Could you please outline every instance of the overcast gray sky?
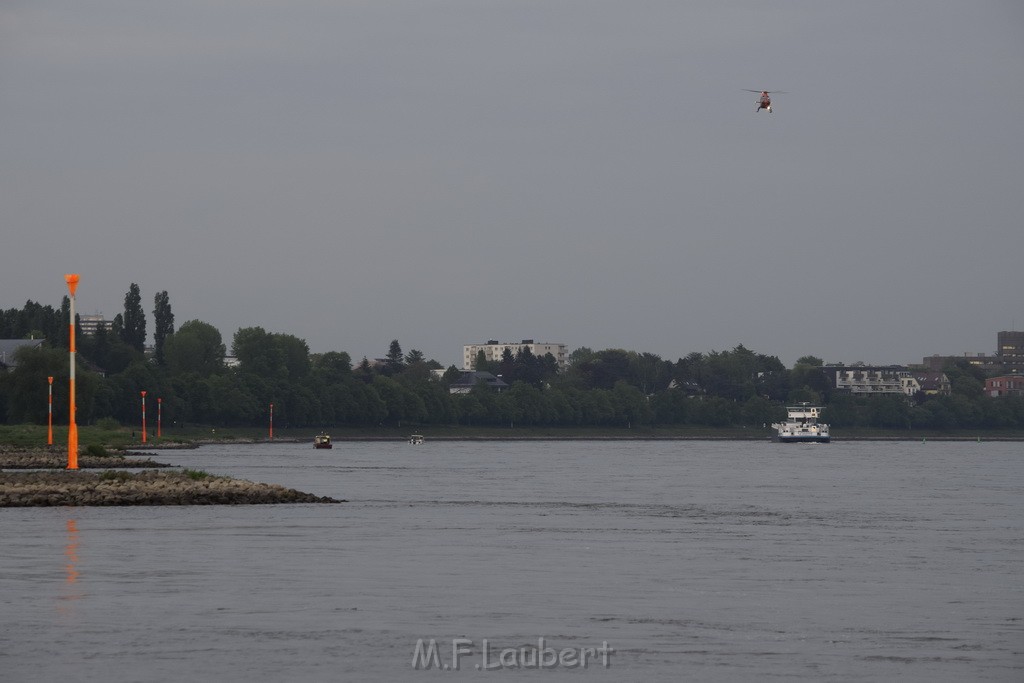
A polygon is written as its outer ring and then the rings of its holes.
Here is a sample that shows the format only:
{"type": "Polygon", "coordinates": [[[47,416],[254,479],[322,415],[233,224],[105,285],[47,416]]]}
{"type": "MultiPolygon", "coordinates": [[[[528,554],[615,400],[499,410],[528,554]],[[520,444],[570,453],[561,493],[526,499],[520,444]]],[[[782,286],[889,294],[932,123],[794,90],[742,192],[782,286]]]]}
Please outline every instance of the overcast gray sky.
{"type": "Polygon", "coordinates": [[[229,346],[237,328],[255,326],[304,338],[313,352],[347,351],[355,360],[384,356],[392,339],[446,365],[461,365],[461,345],[490,339],[539,341],[656,353],[671,361],[690,353],[746,347],[791,363],[809,353],[830,362],[912,363],[929,354],[994,353],[996,331],[1024,328],[1024,4],[1016,0],[793,1],[567,0],[179,0],[160,4],[126,0],[16,0],[0,4],[0,308],[20,307],[29,299],[56,306],[65,293],[64,272],[79,272],[78,313],[117,314],[132,281],[140,286],[151,332],[154,294],[167,289],[177,324],[196,318],[217,326],[229,346]],[[785,90],[768,116],[744,88],[785,90]]]}

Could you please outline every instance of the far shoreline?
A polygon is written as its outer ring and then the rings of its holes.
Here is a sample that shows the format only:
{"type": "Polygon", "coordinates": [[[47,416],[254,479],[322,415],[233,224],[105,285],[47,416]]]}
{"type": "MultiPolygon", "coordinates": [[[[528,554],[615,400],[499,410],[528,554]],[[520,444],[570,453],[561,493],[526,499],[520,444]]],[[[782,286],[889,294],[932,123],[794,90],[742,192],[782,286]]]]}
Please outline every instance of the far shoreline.
{"type": "MultiPolygon", "coordinates": [[[[158,451],[168,449],[191,449],[206,445],[287,443],[308,445],[312,450],[314,437],[321,431],[327,432],[335,443],[382,442],[407,442],[412,434],[422,435],[426,442],[502,442],[579,441],[609,442],[648,441],[721,441],[772,442],[776,432],[766,426],[724,427],[685,426],[676,428],[668,427],[634,426],[584,428],[515,426],[402,425],[363,427],[332,427],[328,426],[259,428],[253,427],[174,426],[159,433],[149,432],[144,440],[139,430],[124,426],[94,425],[79,426],[80,453],[121,454],[158,451]]],[[[832,442],[937,441],[966,442],[1024,442],[1024,431],[987,429],[942,430],[843,428],[832,426],[832,442]]],[[[67,453],[67,427],[55,427],[49,440],[46,425],[0,425],[0,454],[9,450],[59,452],[67,453]]]]}
{"type": "MultiPolygon", "coordinates": [[[[525,442],[592,441],[596,442],[677,441],[758,442],[775,443],[771,435],[748,436],[738,435],[571,435],[464,435],[432,435],[425,429],[423,435],[426,442],[525,442]]],[[[308,443],[312,451],[312,439],[286,438],[259,439],[245,438],[202,439],[187,443],[164,443],[134,444],[126,447],[125,455],[146,455],[149,451],[197,449],[203,446],[218,445],[270,445],[276,443],[299,444],[308,443]]],[[[927,435],[867,435],[831,436],[831,442],[908,442],[931,441],[964,442],[1024,442],[1024,436],[962,435],[927,435]]],[[[333,443],[366,443],[407,442],[408,436],[332,436],[333,443]]]]}

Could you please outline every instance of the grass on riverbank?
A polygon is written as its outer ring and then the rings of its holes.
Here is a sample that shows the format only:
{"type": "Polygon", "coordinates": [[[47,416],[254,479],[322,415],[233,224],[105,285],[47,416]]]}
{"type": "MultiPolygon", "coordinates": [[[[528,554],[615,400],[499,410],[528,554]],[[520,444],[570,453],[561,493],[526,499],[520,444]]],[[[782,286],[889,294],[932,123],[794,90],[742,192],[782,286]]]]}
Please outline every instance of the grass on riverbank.
{"type": "MultiPolygon", "coordinates": [[[[85,451],[91,447],[118,450],[134,445],[138,440],[130,429],[117,426],[104,425],[102,426],[80,426],[78,439],[80,450],[85,451]]],[[[0,445],[18,449],[36,449],[48,447],[48,428],[44,425],[24,424],[20,425],[0,425],[0,445]]],[[[66,450],[68,441],[68,429],[66,425],[59,427],[54,425],[52,449],[66,450]]]]}

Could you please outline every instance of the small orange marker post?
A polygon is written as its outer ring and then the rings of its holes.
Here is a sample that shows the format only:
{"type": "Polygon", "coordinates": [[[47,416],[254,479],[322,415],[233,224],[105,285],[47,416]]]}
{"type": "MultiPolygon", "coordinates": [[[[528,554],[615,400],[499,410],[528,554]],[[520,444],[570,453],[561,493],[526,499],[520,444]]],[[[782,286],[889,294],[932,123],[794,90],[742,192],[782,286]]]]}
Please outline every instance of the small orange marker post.
{"type": "Polygon", "coordinates": [[[146,391],[141,391],[142,411],[142,433],[141,440],[144,445],[147,442],[146,425],[146,391]]]}
{"type": "Polygon", "coordinates": [[[52,414],[53,416],[53,386],[54,376],[48,376],[48,385],[49,383],[48,392],[48,430],[47,445],[52,447],[53,443],[52,414]]]}
{"type": "Polygon", "coordinates": [[[272,440],[273,438],[273,410],[274,404],[270,402],[269,407],[269,439],[272,440]]]}
{"type": "Polygon", "coordinates": [[[79,278],[79,274],[66,274],[65,279],[70,295],[69,348],[70,369],[69,384],[69,420],[68,443],[68,462],[67,469],[78,470],[78,436],[76,420],[75,365],[76,354],[75,339],[75,297],[79,278]]]}

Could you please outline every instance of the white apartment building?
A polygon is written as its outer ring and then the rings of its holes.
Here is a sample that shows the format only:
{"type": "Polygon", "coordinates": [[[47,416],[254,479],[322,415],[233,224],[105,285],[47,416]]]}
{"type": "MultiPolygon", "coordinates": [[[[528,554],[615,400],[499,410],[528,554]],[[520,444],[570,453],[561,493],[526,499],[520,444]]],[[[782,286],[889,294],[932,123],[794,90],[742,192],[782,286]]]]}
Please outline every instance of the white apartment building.
{"type": "Polygon", "coordinates": [[[901,394],[910,398],[918,393],[950,395],[950,381],[944,373],[928,370],[914,370],[900,366],[868,366],[859,364],[849,366],[824,366],[823,370],[830,379],[837,390],[856,395],[901,394]]]}
{"type": "Polygon", "coordinates": [[[831,374],[837,390],[844,391],[857,395],[870,394],[897,394],[912,396],[921,390],[920,382],[908,368],[894,366],[874,366],[854,365],[852,366],[825,366],[825,371],[831,374]]]}
{"type": "Polygon", "coordinates": [[[83,335],[92,336],[101,328],[109,332],[112,328],[114,321],[105,319],[102,314],[96,314],[78,315],[79,326],[83,335]]]}
{"type": "Polygon", "coordinates": [[[464,370],[475,370],[475,364],[478,353],[483,351],[486,361],[500,361],[506,348],[510,350],[514,356],[522,349],[528,348],[533,355],[539,358],[549,353],[557,360],[560,369],[564,369],[568,363],[568,353],[566,344],[550,343],[537,343],[531,339],[525,339],[520,342],[500,342],[496,340],[489,340],[485,343],[463,345],[464,370]]]}

